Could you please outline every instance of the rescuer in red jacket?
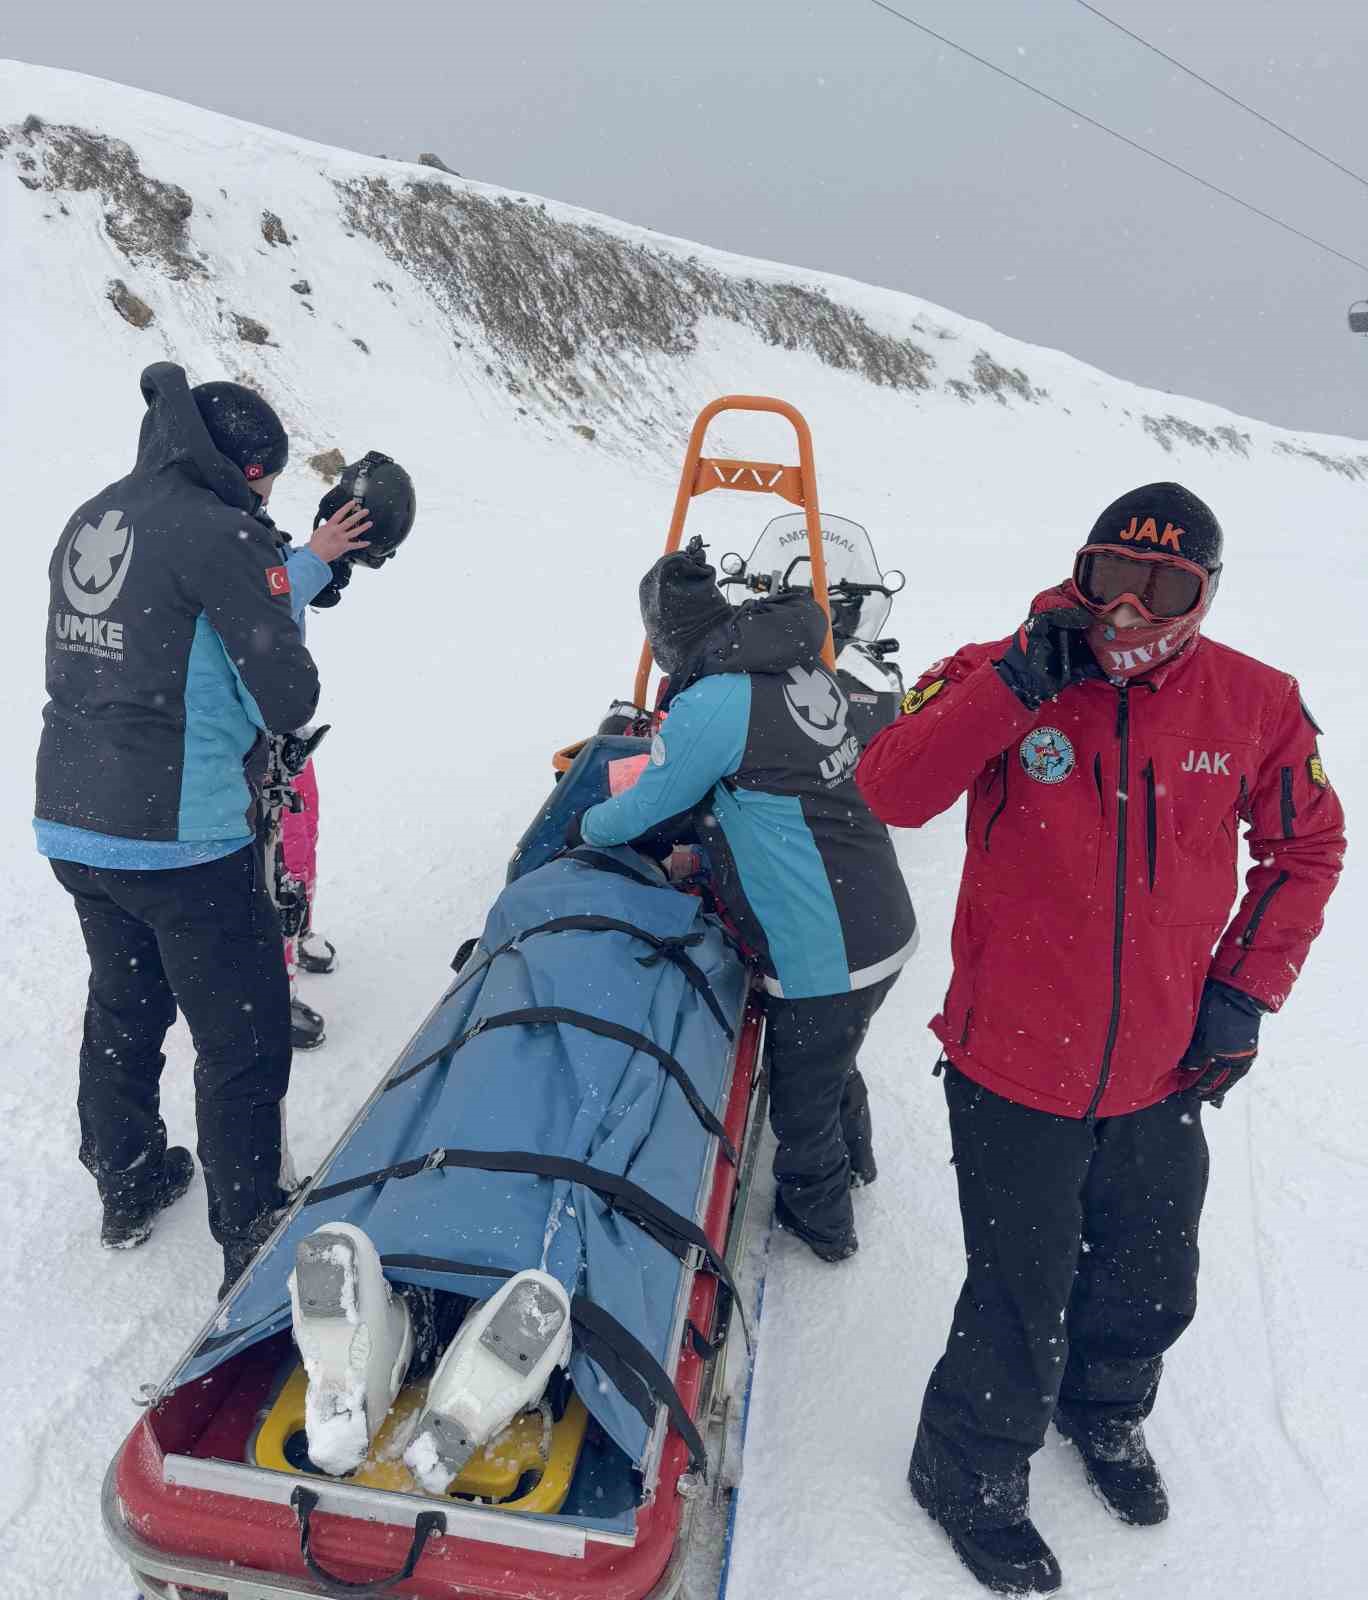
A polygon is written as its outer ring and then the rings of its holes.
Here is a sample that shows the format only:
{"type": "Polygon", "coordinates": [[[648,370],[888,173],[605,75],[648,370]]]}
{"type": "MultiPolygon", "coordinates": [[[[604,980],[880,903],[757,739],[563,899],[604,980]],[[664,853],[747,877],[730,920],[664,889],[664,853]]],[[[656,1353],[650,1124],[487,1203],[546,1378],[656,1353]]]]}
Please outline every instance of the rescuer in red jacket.
{"type": "Polygon", "coordinates": [[[923,675],[903,702],[903,714],[870,743],[857,782],[875,815],[892,826],[919,827],[968,793],[967,852],[952,936],[953,978],[932,1030],[940,1041],[968,1264],[946,1351],[929,1381],[908,1479],[915,1498],[941,1524],[976,1577],[1005,1593],[1051,1592],[1061,1582],[1058,1564],[1028,1518],[1029,1461],[1051,1422],[1078,1446],[1089,1478],[1124,1521],[1153,1524],[1168,1514],[1164,1486],[1143,1437],[1166,1351],[1195,1314],[1198,1224],[1208,1170],[1200,1107],[1220,1100],[1254,1062],[1261,1016],[1282,1007],[1320,927],[1344,855],[1343,813],[1320,760],[1316,726],[1293,679],[1200,633],[1221,573],[1222,530],[1208,507],[1178,484],[1152,484],[1107,507],[1076,557],[1072,580],[1040,596],[1015,636],[964,648],[923,675]],[[1239,824],[1244,823],[1254,862],[1234,919],[1239,824]]]}

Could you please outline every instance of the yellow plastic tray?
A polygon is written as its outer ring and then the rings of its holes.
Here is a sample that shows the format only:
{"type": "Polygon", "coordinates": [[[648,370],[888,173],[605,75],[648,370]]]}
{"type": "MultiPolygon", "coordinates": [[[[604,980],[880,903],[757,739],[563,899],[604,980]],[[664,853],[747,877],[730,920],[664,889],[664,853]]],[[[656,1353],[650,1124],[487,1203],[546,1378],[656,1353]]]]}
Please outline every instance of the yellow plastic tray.
{"type": "MultiPolygon", "coordinates": [[[[588,1415],[578,1396],[571,1395],[563,1416],[551,1426],[548,1449],[545,1420],[540,1411],[522,1412],[502,1433],[472,1457],[449,1491],[450,1496],[475,1497],[499,1509],[549,1514],[559,1511],[567,1496],[587,1427],[588,1415]],[[535,1487],[517,1499],[511,1497],[525,1474],[539,1473],[535,1487]]],[[[360,1467],[347,1479],[366,1486],[406,1493],[423,1493],[401,1458],[412,1424],[426,1397],[426,1382],[409,1384],[401,1391],[360,1467]]],[[[287,1442],[305,1430],[306,1377],[302,1364],[294,1363],[250,1445],[251,1464],[276,1471],[296,1472],[286,1456],[287,1442]]]]}

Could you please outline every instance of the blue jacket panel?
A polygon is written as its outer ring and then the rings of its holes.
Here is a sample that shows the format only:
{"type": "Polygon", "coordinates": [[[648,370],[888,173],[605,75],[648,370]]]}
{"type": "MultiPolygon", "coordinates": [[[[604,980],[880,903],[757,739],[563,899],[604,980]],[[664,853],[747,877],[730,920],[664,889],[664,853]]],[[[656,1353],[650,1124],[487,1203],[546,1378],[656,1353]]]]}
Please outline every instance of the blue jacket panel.
{"type": "Polygon", "coordinates": [[[204,864],[237,852],[253,842],[251,834],[233,839],[202,842],[136,840],[34,819],[34,829],[38,851],[45,857],[97,868],[131,871],[170,870],[204,864]]]}
{"type": "Polygon", "coordinates": [[[764,932],[773,971],[772,992],[791,998],[838,994],[851,989],[851,963],[847,954],[840,913],[823,858],[799,797],[722,785],[715,792],[711,805],[732,859],[742,895],[764,932]]]}
{"type": "Polygon", "coordinates": [[[284,563],[290,586],[290,601],[291,615],[298,626],[302,637],[306,636],[305,616],[306,608],[333,578],[330,567],[310,549],[303,547],[292,550],[284,563]]]}

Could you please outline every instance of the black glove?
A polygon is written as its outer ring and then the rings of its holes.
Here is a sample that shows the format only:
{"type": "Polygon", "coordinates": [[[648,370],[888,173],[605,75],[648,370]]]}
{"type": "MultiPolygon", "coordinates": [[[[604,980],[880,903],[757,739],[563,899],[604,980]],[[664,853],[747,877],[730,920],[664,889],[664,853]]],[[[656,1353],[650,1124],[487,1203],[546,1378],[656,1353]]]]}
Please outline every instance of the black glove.
{"type": "Polygon", "coordinates": [[[1035,711],[1043,701],[1057,696],[1064,688],[1083,679],[1102,675],[1084,635],[1097,619],[1083,606],[1034,611],[1017,631],[1006,653],[994,665],[1004,682],[1029,710],[1035,711]]]}
{"type": "Polygon", "coordinates": [[[1217,980],[1206,981],[1193,1037],[1178,1066],[1195,1077],[1189,1088],[1201,1100],[1220,1107],[1227,1091],[1249,1071],[1257,1054],[1259,1028],[1265,1008],[1251,996],[1217,980]]]}
{"type": "Polygon", "coordinates": [[[568,848],[577,848],[583,846],[585,842],[582,833],[582,813],[574,813],[566,823],[563,835],[564,844],[568,848]]]}
{"type": "Polygon", "coordinates": [[[316,749],[330,730],[330,723],[315,728],[280,736],[280,761],[286,773],[292,778],[297,777],[308,763],[316,749]]]}
{"type": "Polygon", "coordinates": [[[336,605],[341,597],[341,592],[349,583],[352,573],[352,561],[350,557],[344,556],[328,564],[332,575],[330,582],[309,603],[314,608],[329,608],[336,605]]]}

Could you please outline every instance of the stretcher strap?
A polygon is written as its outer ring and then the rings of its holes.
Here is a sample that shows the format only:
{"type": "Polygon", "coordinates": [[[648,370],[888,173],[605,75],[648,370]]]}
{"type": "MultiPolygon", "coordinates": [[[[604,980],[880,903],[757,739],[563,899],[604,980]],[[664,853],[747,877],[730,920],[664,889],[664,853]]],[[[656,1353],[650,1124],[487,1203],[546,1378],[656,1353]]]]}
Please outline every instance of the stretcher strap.
{"type": "Polygon", "coordinates": [[[707,976],[687,952],[705,940],[703,931],[677,937],[658,935],[629,922],[609,917],[590,914],[562,916],[527,930],[502,949],[507,949],[534,935],[568,930],[611,931],[623,933],[651,946],[655,954],[636,958],[639,965],[648,968],[664,960],[676,966],[707,1005],[728,1040],[733,1040],[734,1035],[707,976]]]}
{"type": "MultiPolygon", "coordinates": [[[[692,1465],[707,1479],[706,1451],[702,1439],[671,1378],[648,1348],[613,1316],[589,1298],[578,1293],[571,1298],[571,1317],[582,1352],[597,1364],[649,1428],[653,1425],[656,1403],[664,1404],[690,1455],[692,1465]]],[[[423,1255],[387,1254],[380,1259],[383,1268],[477,1277],[494,1277],[506,1280],[516,1275],[509,1269],[462,1262],[423,1255]]]]}
{"type": "Polygon", "coordinates": [[[500,1028],[554,1024],[571,1026],[626,1045],[655,1059],[680,1088],[700,1124],[717,1139],[731,1163],[737,1165],[737,1153],[722,1124],[702,1099],[688,1074],[676,1058],[653,1040],[638,1031],[572,1009],[557,1007],[532,1007],[514,1010],[481,1019],[457,1039],[392,1079],[386,1086],[386,1092],[400,1085],[481,1034],[500,1028]]]}
{"type": "MultiPolygon", "coordinates": [[[[649,968],[665,960],[676,966],[705,1002],[729,1041],[735,1037],[707,976],[687,952],[707,938],[703,931],[676,937],[658,935],[623,920],[592,914],[579,914],[560,917],[522,931],[485,956],[475,969],[455,983],[443,998],[449,1000],[477,975],[501,956],[519,948],[525,940],[540,934],[577,930],[621,932],[651,946],[656,954],[636,959],[639,965],[649,968]]],[[[450,1047],[446,1046],[405,1074],[431,1064],[450,1047]]]]}
{"type": "Polygon", "coordinates": [[[577,846],[562,852],[558,859],[567,859],[581,865],[626,878],[644,887],[656,889],[668,889],[675,892],[663,875],[652,877],[646,873],[635,869],[606,852],[587,846],[577,846]]]}
{"type": "Polygon", "coordinates": [[[362,1189],[448,1167],[523,1174],[578,1184],[598,1194],[611,1208],[639,1226],[679,1259],[685,1261],[690,1247],[698,1250],[715,1276],[735,1296],[736,1290],[729,1268],[699,1226],[623,1176],[569,1158],[527,1151],[491,1151],[447,1148],[306,1192],[303,1204],[306,1208],[362,1189]]]}

